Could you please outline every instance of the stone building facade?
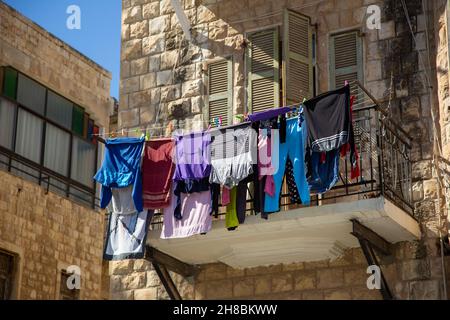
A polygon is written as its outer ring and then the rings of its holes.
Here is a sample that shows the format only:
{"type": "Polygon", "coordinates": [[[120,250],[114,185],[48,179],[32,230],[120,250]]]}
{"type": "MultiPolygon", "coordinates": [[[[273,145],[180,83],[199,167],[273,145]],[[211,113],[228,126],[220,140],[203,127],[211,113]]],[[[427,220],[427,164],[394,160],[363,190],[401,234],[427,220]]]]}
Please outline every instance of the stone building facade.
{"type": "MultiPolygon", "coordinates": [[[[181,119],[183,128],[189,130],[205,129],[210,121],[212,100],[209,94],[208,79],[211,64],[229,58],[231,97],[226,106],[231,109],[220,114],[231,123],[236,121],[235,115],[249,112],[249,87],[247,51],[248,39],[253,32],[283,25],[283,9],[288,8],[311,18],[315,40],[315,94],[328,91],[338,82],[336,65],[332,64],[330,39],[337,35],[353,31],[358,31],[360,66],[355,76],[387,112],[389,117],[397,119],[412,138],[412,194],[416,217],[422,226],[423,236],[419,241],[402,243],[395,246],[395,255],[388,261],[382,261],[394,297],[402,299],[445,299],[444,280],[449,278],[444,269],[448,258],[440,256],[439,235],[445,236],[447,232],[445,193],[435,165],[439,155],[448,159],[448,68],[447,1],[429,1],[411,0],[406,2],[389,0],[326,0],[322,1],[294,0],[180,0],[191,25],[193,41],[186,41],[176,15],[169,0],[123,0],[122,26],[121,80],[118,128],[136,128],[162,134],[169,122],[181,119]],[[366,8],[375,4],[381,12],[381,29],[369,28],[366,22],[371,14],[366,8]]],[[[199,299],[229,298],[356,299],[381,299],[380,293],[367,290],[365,283],[367,266],[360,249],[350,249],[338,260],[237,270],[221,264],[202,265],[200,275],[187,279],[174,275],[178,289],[184,298],[199,299]]],[[[112,298],[137,299],[163,299],[167,296],[150,264],[144,261],[125,261],[110,264],[112,298]]]]}
{"type": "MultiPolygon", "coordinates": [[[[111,100],[109,94],[111,74],[101,67],[4,3],[0,1],[0,64],[1,68],[0,137],[0,179],[2,183],[0,191],[0,299],[102,299],[102,265],[104,216],[89,203],[76,201],[72,192],[70,199],[64,191],[57,192],[44,181],[57,184],[52,176],[45,180],[44,169],[59,170],[55,177],[61,177],[65,184],[69,180],[65,171],[67,163],[58,168],[70,152],[61,153],[54,157],[58,161],[50,163],[47,150],[52,148],[51,138],[67,137],[91,150],[95,149],[82,132],[78,135],[72,131],[70,120],[75,118],[70,112],[77,104],[84,112],[85,119],[108,131],[111,100]],[[79,291],[68,290],[65,282],[71,271],[68,266],[79,266],[81,285],[79,291]],[[25,152],[34,147],[26,141],[41,143],[46,140],[43,164],[33,154],[25,152]],[[45,140],[36,140],[23,124],[25,117],[28,121],[28,128],[39,130],[46,126],[45,140]],[[48,121],[49,113],[39,112],[37,102],[45,101],[47,110],[56,106],[52,124],[48,121]],[[17,139],[15,147],[10,144],[12,135],[10,129],[15,130],[17,136],[21,134],[24,139],[17,139]],[[16,127],[11,127],[10,112],[18,112],[16,127]],[[68,114],[69,121],[62,125],[58,121],[68,114]],[[38,172],[39,182],[27,173],[38,172]],[[58,106],[71,108],[58,113],[58,106]],[[50,95],[59,102],[50,105],[50,95]],[[20,159],[26,162],[13,162],[20,159]],[[22,169],[15,171],[14,167],[22,169]],[[41,99],[44,94],[47,98],[41,99]]],[[[70,178],[79,179],[72,174],[81,170],[75,166],[77,161],[73,160],[70,178]]],[[[52,144],[62,148],[70,148],[68,143],[60,144],[56,138],[52,144]]],[[[96,168],[93,161],[90,168],[96,168]]]]}

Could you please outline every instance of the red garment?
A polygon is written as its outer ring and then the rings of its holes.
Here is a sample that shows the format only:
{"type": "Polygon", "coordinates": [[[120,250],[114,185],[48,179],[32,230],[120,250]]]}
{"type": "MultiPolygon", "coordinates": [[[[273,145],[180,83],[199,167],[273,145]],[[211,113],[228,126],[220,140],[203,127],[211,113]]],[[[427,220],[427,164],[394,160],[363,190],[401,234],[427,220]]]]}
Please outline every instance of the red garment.
{"type": "Polygon", "coordinates": [[[223,187],[222,190],[222,206],[226,206],[226,205],[230,204],[231,200],[230,189],[223,187]]]}
{"type": "Polygon", "coordinates": [[[143,199],[144,207],[147,209],[161,209],[170,206],[172,181],[175,167],[173,162],[174,140],[170,139],[159,139],[161,140],[147,141],[144,150],[144,156],[142,166],[143,199]]]}
{"type": "MultiPolygon", "coordinates": [[[[354,159],[351,159],[351,179],[355,179],[359,177],[360,176],[359,159],[359,155],[355,144],[353,144],[354,150],[354,159]]],[[[347,153],[351,152],[351,145],[352,144],[348,143],[341,147],[340,152],[341,157],[346,157],[347,153]]],[[[353,105],[355,97],[351,95],[350,102],[350,120],[352,123],[352,128],[353,126],[353,118],[352,120],[353,112],[353,105]]]]}

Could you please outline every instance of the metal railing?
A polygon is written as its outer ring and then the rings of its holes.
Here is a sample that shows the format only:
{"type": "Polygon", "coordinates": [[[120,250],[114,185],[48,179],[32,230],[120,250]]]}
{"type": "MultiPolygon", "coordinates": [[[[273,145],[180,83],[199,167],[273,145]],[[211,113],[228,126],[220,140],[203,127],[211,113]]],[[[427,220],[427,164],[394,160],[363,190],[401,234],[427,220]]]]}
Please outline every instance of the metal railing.
{"type": "MultiPolygon", "coordinates": [[[[353,106],[353,119],[356,144],[359,156],[360,177],[351,180],[351,164],[347,156],[340,159],[339,180],[333,188],[324,194],[311,194],[311,206],[317,206],[342,202],[354,201],[382,196],[387,198],[414,217],[414,208],[412,202],[411,138],[394,119],[390,118],[387,112],[380,106],[378,102],[359,82],[351,82],[351,93],[355,98],[353,106]]],[[[290,210],[303,206],[291,202],[286,186],[284,183],[281,198],[281,211],[290,210]]],[[[254,215],[253,204],[253,192],[251,184],[248,184],[247,215],[254,215]]],[[[152,228],[159,229],[163,221],[162,213],[156,213],[152,222],[152,228]]],[[[221,205],[217,219],[223,219],[227,208],[221,205]]]]}
{"type": "Polygon", "coordinates": [[[24,179],[35,183],[43,187],[46,193],[50,191],[67,198],[77,203],[94,209],[98,209],[98,200],[94,189],[88,187],[74,180],[59,174],[20,155],[4,147],[0,146],[0,169],[6,171],[24,179]]]}
{"type": "MultiPolygon", "coordinates": [[[[353,118],[356,143],[359,155],[360,176],[352,180],[350,176],[351,166],[347,156],[340,159],[339,181],[331,190],[324,194],[311,194],[311,205],[319,206],[321,205],[377,197],[382,195],[391,200],[397,205],[413,216],[414,208],[412,204],[412,194],[411,139],[408,135],[395,120],[390,118],[387,113],[363,86],[358,81],[351,84],[351,92],[355,99],[353,107],[353,118]]],[[[33,181],[44,187],[48,191],[52,191],[69,198],[76,202],[94,208],[98,208],[99,201],[94,190],[66,177],[62,176],[7,149],[0,146],[0,168],[33,181]]],[[[291,202],[288,195],[286,186],[284,184],[281,199],[281,210],[289,210],[303,206],[291,202]]],[[[247,214],[251,215],[255,214],[253,207],[253,191],[250,183],[248,190],[247,214]]],[[[162,223],[162,214],[156,212],[152,224],[157,225],[162,223]]],[[[219,217],[225,214],[226,209],[222,205],[219,217]]],[[[104,142],[99,137],[99,142],[104,142]]]]}

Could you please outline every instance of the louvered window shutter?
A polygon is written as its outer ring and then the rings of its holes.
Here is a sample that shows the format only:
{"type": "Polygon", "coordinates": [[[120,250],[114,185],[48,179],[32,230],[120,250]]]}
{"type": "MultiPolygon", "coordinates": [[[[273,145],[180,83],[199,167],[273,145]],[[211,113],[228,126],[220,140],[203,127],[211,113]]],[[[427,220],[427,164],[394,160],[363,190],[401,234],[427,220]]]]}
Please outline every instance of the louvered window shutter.
{"type": "Polygon", "coordinates": [[[250,34],[248,38],[249,42],[247,53],[247,74],[248,86],[247,90],[248,94],[248,112],[253,113],[267,109],[279,107],[280,103],[279,84],[279,51],[278,28],[267,30],[250,34]]]}
{"type": "Polygon", "coordinates": [[[208,72],[209,82],[208,86],[209,92],[208,101],[209,119],[209,123],[215,126],[214,122],[214,118],[222,117],[222,127],[232,123],[232,59],[228,59],[213,63],[208,66],[208,72]]]}
{"type": "Polygon", "coordinates": [[[333,89],[343,86],[346,80],[350,82],[356,80],[363,81],[362,62],[362,41],[357,31],[353,31],[347,33],[331,36],[330,41],[330,87],[333,89]]]}
{"type": "Polygon", "coordinates": [[[286,9],[284,13],[284,59],[285,67],[283,71],[284,95],[284,101],[285,105],[289,105],[301,103],[304,98],[308,99],[313,97],[314,80],[313,75],[313,57],[312,32],[310,18],[296,12],[286,9]]]}

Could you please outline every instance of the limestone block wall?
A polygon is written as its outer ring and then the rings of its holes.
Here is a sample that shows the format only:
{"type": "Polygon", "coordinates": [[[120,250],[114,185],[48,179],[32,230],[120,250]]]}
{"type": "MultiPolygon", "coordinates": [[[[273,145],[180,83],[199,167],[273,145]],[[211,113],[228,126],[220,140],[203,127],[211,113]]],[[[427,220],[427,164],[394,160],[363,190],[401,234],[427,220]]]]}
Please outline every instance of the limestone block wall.
{"type": "Polygon", "coordinates": [[[16,255],[16,261],[13,290],[13,298],[20,299],[59,299],[60,271],[71,265],[79,266],[81,271],[81,284],[80,299],[101,299],[104,215],[100,213],[74,203],[51,192],[47,194],[42,187],[2,171],[0,171],[0,180],[2,184],[0,191],[0,248],[16,255]]]}
{"type": "Polygon", "coordinates": [[[4,3],[0,1],[0,66],[11,66],[38,81],[53,90],[83,107],[99,125],[107,129],[109,124],[109,115],[111,107],[110,89],[111,73],[104,69],[88,58],[66,44],[4,3]]]}
{"type": "MultiPolygon", "coordinates": [[[[435,40],[442,24],[436,22],[435,11],[442,15],[442,4],[431,2],[424,8],[420,0],[406,0],[409,23],[400,0],[332,0],[320,2],[301,0],[182,0],[183,7],[192,26],[195,43],[183,41],[182,32],[169,0],[123,0],[120,104],[118,120],[118,128],[164,128],[180,110],[185,120],[185,129],[200,129],[205,127],[206,62],[219,57],[231,56],[233,60],[233,113],[245,112],[246,99],[245,52],[241,45],[246,33],[282,23],[282,9],[288,7],[311,17],[317,33],[317,75],[318,93],[329,90],[329,35],[336,32],[358,29],[363,35],[364,85],[388,112],[390,117],[395,118],[412,137],[413,197],[417,218],[423,226],[424,238],[418,243],[405,245],[411,247],[408,254],[398,254],[390,267],[396,275],[395,288],[396,296],[401,298],[440,297],[442,293],[442,270],[436,267],[439,254],[436,243],[439,215],[443,210],[435,171],[432,162],[434,137],[441,139],[439,122],[434,130],[433,114],[439,116],[439,109],[443,96],[434,83],[440,72],[435,63],[438,50],[435,40]],[[377,4],[381,9],[381,29],[367,29],[365,21],[367,5],[377,4]],[[421,63],[421,56],[430,58],[432,65],[421,63]],[[432,86],[427,83],[425,71],[427,71],[432,86]]],[[[234,282],[238,287],[248,285],[247,289],[235,289],[243,297],[276,297],[281,295],[302,298],[308,298],[307,290],[295,290],[296,272],[303,273],[305,266],[295,268],[291,274],[287,266],[275,266],[264,269],[271,279],[266,281],[268,292],[256,294],[261,277],[246,271],[224,271],[225,266],[211,265],[204,268],[222,270],[220,279],[209,279],[206,272],[197,279],[179,280],[178,283],[188,298],[211,298],[218,294],[202,287],[210,288],[209,281],[223,280],[224,295],[232,298],[235,294],[234,282]],[[276,278],[286,283],[286,293],[280,293],[276,278]]],[[[346,285],[344,279],[333,288],[318,287],[320,263],[312,268],[314,289],[320,292],[315,297],[326,298],[332,296],[329,290],[339,292],[338,296],[356,298],[356,284],[346,285]]],[[[116,266],[113,262],[110,271],[116,278],[111,290],[135,299],[132,292],[157,285],[139,285],[133,290],[121,281],[133,274],[134,267],[128,267],[128,275],[114,274],[116,266]]],[[[322,262],[325,274],[330,266],[329,262],[322,262]]],[[[155,298],[164,297],[158,288],[155,298]]],[[[361,275],[362,261],[356,268],[361,275]]],[[[346,271],[335,271],[344,278],[346,271]]],[[[444,50],[445,44],[440,44],[439,49],[444,50]]]]}
{"type": "MultiPolygon", "coordinates": [[[[237,270],[222,264],[201,265],[201,272],[194,278],[185,279],[174,273],[170,273],[183,299],[263,299],[346,300],[374,300],[381,299],[381,293],[376,290],[369,290],[366,284],[369,274],[367,274],[367,263],[360,249],[348,249],[342,257],[333,261],[328,260],[237,270]]],[[[442,271],[439,258],[424,258],[414,243],[403,243],[396,246],[393,257],[381,261],[384,274],[396,299],[440,299],[442,295],[441,277],[442,271]]],[[[110,266],[112,299],[134,299],[138,300],[165,299],[169,298],[151,266],[148,262],[140,260],[116,262],[110,266]]]]}
{"type": "MultiPolygon", "coordinates": [[[[60,272],[72,264],[81,267],[81,299],[97,299],[101,297],[104,220],[103,214],[75,204],[69,200],[52,193],[45,194],[42,188],[0,170],[0,179],[2,183],[0,190],[0,249],[16,254],[18,264],[14,275],[13,298],[26,299],[57,299],[59,295],[60,272]]],[[[108,130],[110,107],[111,109],[110,88],[111,74],[91,60],[66,44],[4,3],[0,1],[0,66],[11,66],[85,108],[97,124],[108,130]]],[[[109,298],[109,287],[103,294],[103,298],[109,298]]]]}
{"type": "Polygon", "coordinates": [[[436,66],[437,72],[436,76],[438,95],[438,102],[440,113],[439,121],[442,129],[441,131],[442,141],[442,153],[445,158],[449,157],[450,145],[449,116],[450,112],[449,107],[449,82],[448,67],[449,63],[448,36],[448,13],[446,9],[448,5],[446,1],[436,1],[435,20],[434,22],[436,31],[435,37],[436,51],[436,66]]]}

